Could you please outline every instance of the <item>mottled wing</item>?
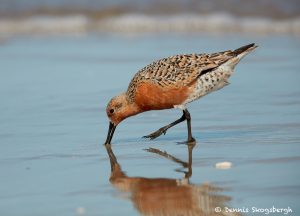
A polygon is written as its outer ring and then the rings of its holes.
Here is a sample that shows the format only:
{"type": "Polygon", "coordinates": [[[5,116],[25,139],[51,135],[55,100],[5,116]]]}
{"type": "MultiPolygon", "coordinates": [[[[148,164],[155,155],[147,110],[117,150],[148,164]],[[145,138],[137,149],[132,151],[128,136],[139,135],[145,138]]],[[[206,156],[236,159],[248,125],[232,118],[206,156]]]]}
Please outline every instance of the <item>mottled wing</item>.
{"type": "Polygon", "coordinates": [[[141,69],[133,78],[130,83],[127,91],[127,95],[131,98],[134,98],[135,90],[138,85],[144,82],[150,82],[164,88],[179,88],[188,85],[200,76],[205,73],[219,66],[234,56],[233,51],[227,51],[223,52],[209,54],[188,54],[171,56],[154,62],[141,69]]]}

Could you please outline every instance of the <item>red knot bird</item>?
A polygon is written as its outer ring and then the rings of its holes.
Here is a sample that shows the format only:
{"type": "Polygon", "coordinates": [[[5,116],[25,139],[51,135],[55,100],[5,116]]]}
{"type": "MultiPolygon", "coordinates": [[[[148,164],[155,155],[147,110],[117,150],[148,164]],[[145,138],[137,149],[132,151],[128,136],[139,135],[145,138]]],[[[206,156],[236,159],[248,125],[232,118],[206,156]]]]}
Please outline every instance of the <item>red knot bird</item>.
{"type": "Polygon", "coordinates": [[[154,139],[163,134],[170,128],[177,124],[186,120],[187,122],[188,137],[187,142],[194,142],[195,140],[192,135],[191,124],[191,116],[185,105],[198,99],[209,93],[220,89],[229,84],[228,79],[232,74],[237,63],[246,55],[252,51],[257,47],[254,43],[232,50],[209,54],[185,54],[172,56],[158,60],[148,65],[137,72],[131,81],[126,92],[112,98],[108,104],[106,109],[107,115],[110,121],[107,137],[105,144],[110,144],[115,130],[117,126],[122,120],[146,111],[178,108],[183,111],[183,115],[175,121],[144,137],[154,139]]]}

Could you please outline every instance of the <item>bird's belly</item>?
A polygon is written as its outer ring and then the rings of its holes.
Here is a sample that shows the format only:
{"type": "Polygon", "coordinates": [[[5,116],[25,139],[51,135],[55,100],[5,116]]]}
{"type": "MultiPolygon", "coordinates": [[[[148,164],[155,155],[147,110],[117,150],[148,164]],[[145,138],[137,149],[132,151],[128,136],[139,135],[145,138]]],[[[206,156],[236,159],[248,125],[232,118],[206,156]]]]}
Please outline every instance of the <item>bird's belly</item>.
{"type": "Polygon", "coordinates": [[[193,92],[184,103],[185,104],[189,103],[214,91],[216,91],[220,89],[229,84],[228,79],[231,75],[233,71],[226,71],[221,68],[203,75],[198,78],[193,90],[193,92]]]}
{"type": "Polygon", "coordinates": [[[172,108],[176,105],[182,104],[189,96],[191,92],[191,88],[187,86],[179,88],[170,88],[172,87],[164,88],[159,86],[155,84],[149,83],[143,83],[137,87],[135,98],[135,102],[143,111],[154,110],[168,109],[172,108]]]}

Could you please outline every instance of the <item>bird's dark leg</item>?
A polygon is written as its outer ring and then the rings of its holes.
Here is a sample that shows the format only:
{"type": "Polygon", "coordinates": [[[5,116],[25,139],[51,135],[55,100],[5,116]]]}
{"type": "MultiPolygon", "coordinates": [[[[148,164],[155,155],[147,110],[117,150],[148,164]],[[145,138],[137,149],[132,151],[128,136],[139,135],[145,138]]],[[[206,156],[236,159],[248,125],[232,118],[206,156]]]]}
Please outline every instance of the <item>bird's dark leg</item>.
{"type": "Polygon", "coordinates": [[[184,111],[183,109],[183,112],[187,121],[188,137],[188,138],[187,142],[189,143],[191,142],[195,142],[195,140],[192,136],[191,123],[191,117],[189,112],[186,108],[184,111]]]}
{"type": "Polygon", "coordinates": [[[185,111],[183,111],[183,115],[181,116],[182,117],[173,122],[163,127],[152,133],[148,135],[143,137],[144,138],[150,138],[152,140],[158,137],[163,134],[166,134],[166,131],[170,128],[186,120],[186,116],[185,111]]]}
{"type": "Polygon", "coordinates": [[[152,133],[148,135],[143,137],[144,138],[150,138],[151,140],[156,138],[163,134],[166,134],[167,130],[172,127],[186,120],[187,120],[188,138],[187,143],[194,142],[195,142],[195,140],[192,136],[191,125],[191,117],[189,111],[186,109],[183,110],[183,114],[180,118],[173,122],[163,127],[152,133]]]}

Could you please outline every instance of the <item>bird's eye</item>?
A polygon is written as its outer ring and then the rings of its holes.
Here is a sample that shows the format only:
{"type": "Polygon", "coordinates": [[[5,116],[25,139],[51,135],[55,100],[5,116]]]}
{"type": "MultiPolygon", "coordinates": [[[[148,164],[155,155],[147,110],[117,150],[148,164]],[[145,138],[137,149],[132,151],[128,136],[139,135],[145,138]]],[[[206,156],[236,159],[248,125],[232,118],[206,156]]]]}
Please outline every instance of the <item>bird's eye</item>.
{"type": "Polygon", "coordinates": [[[114,109],[110,109],[110,111],[109,111],[111,114],[114,113],[114,109]]]}

